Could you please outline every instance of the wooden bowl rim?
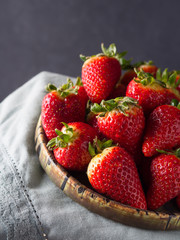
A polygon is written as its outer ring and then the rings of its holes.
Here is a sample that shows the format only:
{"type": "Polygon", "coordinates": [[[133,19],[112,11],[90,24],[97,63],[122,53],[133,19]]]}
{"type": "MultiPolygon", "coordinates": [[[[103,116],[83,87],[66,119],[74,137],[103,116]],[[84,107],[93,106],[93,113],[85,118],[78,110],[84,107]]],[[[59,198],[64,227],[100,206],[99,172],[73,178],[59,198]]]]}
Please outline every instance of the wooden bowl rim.
{"type": "Polygon", "coordinates": [[[69,174],[67,170],[59,164],[56,161],[52,153],[46,148],[47,139],[45,135],[44,130],[41,123],[41,114],[36,127],[35,135],[36,151],[38,154],[40,163],[43,168],[52,181],[68,196],[81,205],[85,207],[91,211],[99,214],[105,217],[123,223],[125,222],[120,218],[118,218],[118,212],[120,215],[127,213],[129,217],[135,220],[134,222],[130,221],[131,222],[125,221],[126,225],[148,229],[161,230],[176,230],[180,229],[180,213],[174,213],[170,214],[162,212],[146,210],[138,209],[115,201],[103,196],[91,189],[90,189],[81,183],[75,178],[69,174]],[[46,167],[51,165],[51,170],[55,170],[59,178],[64,178],[60,186],[56,180],[56,176],[51,175],[51,172],[46,167]],[[157,223],[159,221],[165,221],[165,224],[159,226],[157,223]],[[98,211],[98,204],[99,208],[105,210],[105,213],[98,211]],[[113,214],[108,214],[109,210],[113,210],[113,214]],[[150,224],[150,220],[155,221],[154,223],[150,224]],[[43,157],[40,156],[43,151],[43,157]],[[143,219],[145,220],[145,225],[142,220],[143,219]],[[85,202],[87,199],[87,205],[85,202]],[[75,193],[77,195],[74,197],[75,193]],[[117,212],[117,214],[112,215],[117,212]],[[71,189],[70,191],[67,189],[71,189]],[[88,202],[90,205],[89,207],[88,202]],[[68,188],[65,187],[68,186],[68,188]],[[83,193],[86,192],[86,194],[83,193]]]}

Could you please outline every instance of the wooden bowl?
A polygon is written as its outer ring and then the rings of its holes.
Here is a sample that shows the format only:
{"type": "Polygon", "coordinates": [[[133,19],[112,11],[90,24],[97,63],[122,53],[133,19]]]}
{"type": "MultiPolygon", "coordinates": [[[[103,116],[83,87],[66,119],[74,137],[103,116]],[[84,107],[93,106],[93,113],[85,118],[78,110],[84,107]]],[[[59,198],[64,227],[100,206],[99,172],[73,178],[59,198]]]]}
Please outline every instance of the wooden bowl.
{"type": "Polygon", "coordinates": [[[96,213],[100,215],[113,220],[127,225],[146,229],[161,230],[176,230],[180,229],[180,214],[173,203],[173,201],[168,203],[165,207],[158,211],[153,211],[137,209],[120,203],[112,200],[106,197],[99,194],[92,189],[89,183],[87,178],[86,173],[67,172],[61,165],[57,163],[54,157],[52,152],[48,151],[47,146],[46,148],[47,140],[41,122],[41,118],[40,116],[36,129],[35,136],[36,150],[38,154],[40,163],[43,168],[52,181],[67,195],[74,200],[91,211],[96,213]]]}

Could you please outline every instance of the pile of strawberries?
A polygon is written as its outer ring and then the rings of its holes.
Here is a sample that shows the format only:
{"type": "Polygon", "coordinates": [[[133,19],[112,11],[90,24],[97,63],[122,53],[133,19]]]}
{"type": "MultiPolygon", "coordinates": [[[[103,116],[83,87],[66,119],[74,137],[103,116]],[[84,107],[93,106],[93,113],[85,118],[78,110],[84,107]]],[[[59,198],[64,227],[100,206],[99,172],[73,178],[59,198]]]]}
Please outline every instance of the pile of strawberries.
{"type": "Polygon", "coordinates": [[[48,149],[52,150],[58,163],[68,170],[81,172],[86,171],[90,183],[96,191],[116,201],[141,209],[157,209],[172,199],[176,199],[177,205],[180,209],[180,73],[174,70],[170,72],[166,69],[162,71],[150,62],[142,62],[134,64],[124,58],[126,52],[117,53],[116,47],[113,43],[106,49],[102,43],[102,53],[90,57],[80,56],[84,61],[81,79],[77,78],[75,86],[70,79],[62,86],[58,88],[50,83],[47,87],[48,93],[44,98],[42,104],[42,124],[48,140],[48,149]]]}

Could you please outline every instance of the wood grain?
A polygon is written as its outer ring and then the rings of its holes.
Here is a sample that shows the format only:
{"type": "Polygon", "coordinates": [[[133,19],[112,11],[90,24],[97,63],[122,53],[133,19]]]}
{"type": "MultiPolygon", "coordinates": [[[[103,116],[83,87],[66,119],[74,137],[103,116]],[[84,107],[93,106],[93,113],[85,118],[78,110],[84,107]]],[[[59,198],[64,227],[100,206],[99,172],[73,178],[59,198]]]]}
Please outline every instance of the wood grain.
{"type": "Polygon", "coordinates": [[[36,127],[35,136],[36,149],[39,159],[41,165],[47,174],[54,183],[68,196],[81,205],[87,208],[87,209],[100,215],[113,220],[130,226],[142,228],[146,229],[161,230],[180,230],[180,212],[174,207],[173,202],[170,203],[166,206],[158,211],[153,211],[137,209],[114,201],[107,198],[99,194],[93,190],[87,180],[86,174],[76,173],[67,172],[62,166],[57,163],[54,157],[52,152],[48,151],[47,146],[46,148],[47,141],[41,122],[41,117],[40,117],[36,127]]]}

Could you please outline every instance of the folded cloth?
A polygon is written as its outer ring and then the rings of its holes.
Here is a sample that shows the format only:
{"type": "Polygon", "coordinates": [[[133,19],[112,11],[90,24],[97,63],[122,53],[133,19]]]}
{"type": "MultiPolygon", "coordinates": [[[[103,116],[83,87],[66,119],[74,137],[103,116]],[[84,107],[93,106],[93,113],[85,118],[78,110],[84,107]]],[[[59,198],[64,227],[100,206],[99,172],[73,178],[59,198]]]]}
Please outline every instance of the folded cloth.
{"type": "Polygon", "coordinates": [[[35,129],[41,110],[41,103],[45,92],[44,87],[50,82],[58,86],[65,82],[68,77],[53,73],[43,72],[36,76],[5,99],[0,105],[0,239],[31,240],[41,239],[58,240],[64,239],[65,240],[95,240],[113,240],[122,239],[131,240],[144,240],[153,239],[174,240],[180,239],[180,231],[150,231],[127,226],[110,220],[93,213],[72,200],[63,193],[49,178],[41,167],[35,150],[34,135],[35,129]]]}

